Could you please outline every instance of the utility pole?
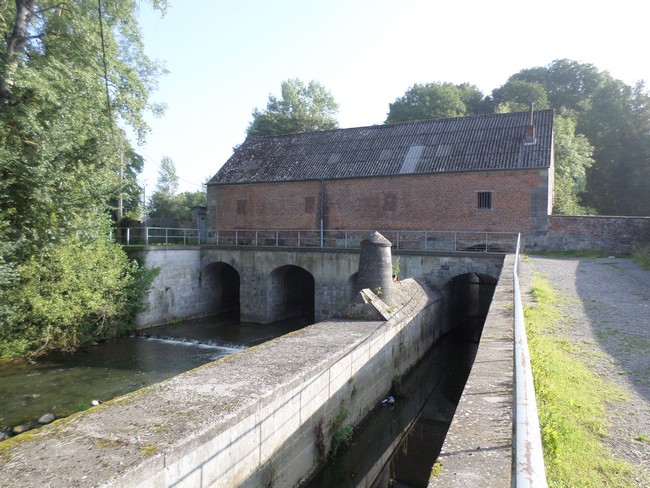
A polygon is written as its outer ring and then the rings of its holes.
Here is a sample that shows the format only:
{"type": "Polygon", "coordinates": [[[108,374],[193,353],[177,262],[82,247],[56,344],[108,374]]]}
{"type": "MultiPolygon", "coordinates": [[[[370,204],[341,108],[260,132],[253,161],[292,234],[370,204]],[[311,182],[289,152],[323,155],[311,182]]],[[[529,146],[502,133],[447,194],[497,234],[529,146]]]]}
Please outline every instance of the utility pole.
{"type": "Polygon", "coordinates": [[[118,199],[117,204],[117,225],[119,226],[123,216],[123,195],[122,191],[123,187],[123,156],[122,143],[121,146],[120,154],[119,177],[118,199]]]}

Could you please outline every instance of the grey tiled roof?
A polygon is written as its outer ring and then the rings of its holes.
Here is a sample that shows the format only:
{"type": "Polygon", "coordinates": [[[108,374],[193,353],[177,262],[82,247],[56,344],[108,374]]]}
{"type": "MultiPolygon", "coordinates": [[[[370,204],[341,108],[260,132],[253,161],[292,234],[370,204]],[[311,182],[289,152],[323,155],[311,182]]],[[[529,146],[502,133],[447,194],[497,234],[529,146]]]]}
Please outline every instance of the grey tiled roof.
{"type": "Polygon", "coordinates": [[[534,123],[536,131],[536,144],[524,144],[524,131],[530,120],[530,112],[481,115],[477,116],[413,122],[266,137],[250,138],[244,142],[211,180],[208,184],[223,184],[328,179],[405,174],[538,168],[547,168],[551,165],[553,110],[534,111],[534,123]]]}

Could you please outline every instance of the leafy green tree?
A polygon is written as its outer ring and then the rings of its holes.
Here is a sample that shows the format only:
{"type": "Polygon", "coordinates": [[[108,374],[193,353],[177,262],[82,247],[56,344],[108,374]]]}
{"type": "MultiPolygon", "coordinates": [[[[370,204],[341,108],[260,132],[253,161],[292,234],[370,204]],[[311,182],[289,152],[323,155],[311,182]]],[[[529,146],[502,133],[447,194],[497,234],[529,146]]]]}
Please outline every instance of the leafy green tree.
{"type": "Polygon", "coordinates": [[[298,79],[291,79],[281,82],[281,99],[270,94],[266,109],[262,112],[256,108],[253,112],[253,120],[248,126],[247,135],[255,137],[262,136],[335,129],[339,126],[336,117],[339,107],[330,92],[322,85],[314,80],[306,84],[298,79]]]}
{"type": "Polygon", "coordinates": [[[587,191],[584,201],[589,205],[595,207],[600,213],[614,215],[650,215],[650,199],[647,192],[650,187],[650,96],[641,82],[633,88],[617,80],[610,80],[599,88],[585,106],[578,119],[577,129],[588,137],[595,149],[594,154],[595,163],[587,175],[587,191]]]}
{"type": "Polygon", "coordinates": [[[549,66],[525,69],[510,77],[509,81],[522,81],[539,84],[545,88],[550,106],[557,110],[564,109],[575,111],[579,111],[582,104],[593,97],[596,90],[610,78],[608,74],[599,71],[594,65],[582,63],[567,59],[554,60],[549,66]]]}
{"type": "Polygon", "coordinates": [[[498,88],[492,92],[492,101],[495,107],[496,112],[500,113],[528,111],[534,103],[535,109],[544,109],[549,107],[547,95],[544,87],[540,84],[517,80],[513,80],[498,88]]]}
{"type": "Polygon", "coordinates": [[[406,91],[404,95],[389,105],[389,112],[385,123],[394,123],[417,120],[435,119],[466,116],[469,112],[467,102],[477,106],[477,90],[472,89],[471,85],[455,85],[451,83],[429,83],[427,84],[415,84],[406,91]]]}
{"type": "Polygon", "coordinates": [[[489,102],[480,90],[474,85],[467,83],[463,83],[456,86],[460,92],[461,99],[466,107],[466,115],[477,115],[492,112],[492,107],[489,102]]]}
{"type": "MultiPolygon", "coordinates": [[[[56,336],[73,342],[94,329],[98,336],[117,329],[113,325],[104,327],[93,300],[83,298],[91,289],[69,287],[66,282],[69,271],[47,273],[48,268],[67,269],[62,263],[101,261],[107,265],[85,268],[88,276],[77,276],[77,282],[88,284],[93,279],[103,291],[96,291],[116,306],[114,310],[129,308],[122,292],[136,271],[123,256],[123,251],[109,240],[108,215],[119,188],[118,169],[132,151],[118,126],[130,126],[140,139],[148,132],[144,114],[157,108],[148,101],[161,70],[145,56],[135,16],[136,0],[115,0],[99,4],[102,8],[100,17],[98,3],[80,0],[52,3],[41,0],[0,0],[0,33],[5,42],[0,43],[0,265],[5,271],[0,279],[4,326],[0,331],[0,344],[18,344],[22,347],[43,349],[62,346],[62,341],[47,339],[56,336]],[[57,295],[69,300],[76,317],[57,323],[57,295]]],[[[102,314],[110,321],[118,319],[120,313],[102,314]]],[[[163,2],[154,0],[154,6],[163,7],[163,2]]],[[[12,354],[21,352],[12,346],[12,354]]]]}
{"type": "Polygon", "coordinates": [[[185,192],[177,194],[179,186],[179,177],[177,176],[175,164],[171,158],[165,155],[162,159],[155,191],[151,197],[149,204],[149,218],[161,219],[188,220],[190,217],[191,208],[195,206],[207,206],[207,195],[205,191],[191,192],[185,192]]]}
{"type": "Polygon", "coordinates": [[[555,182],[555,190],[553,206],[553,212],[557,214],[578,215],[589,213],[590,209],[585,208],[581,202],[586,186],[586,172],[594,163],[592,158],[593,148],[589,143],[588,139],[583,135],[575,133],[575,122],[569,117],[560,116],[556,115],[554,119],[555,182]]]}

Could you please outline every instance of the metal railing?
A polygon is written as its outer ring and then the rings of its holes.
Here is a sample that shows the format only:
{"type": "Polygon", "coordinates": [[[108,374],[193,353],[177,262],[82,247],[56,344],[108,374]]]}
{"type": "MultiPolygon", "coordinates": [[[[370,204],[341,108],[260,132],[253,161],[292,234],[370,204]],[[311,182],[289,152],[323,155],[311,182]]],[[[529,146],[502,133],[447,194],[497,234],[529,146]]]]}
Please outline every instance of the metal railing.
{"type": "Polygon", "coordinates": [[[518,270],[520,243],[520,235],[517,240],[513,274],[514,286],[514,412],[513,446],[515,462],[513,467],[512,488],[545,488],[547,485],[541,439],[532,372],[526,334],[523,309],[518,274],[518,270]]]}
{"type": "Polygon", "coordinates": [[[180,245],[184,246],[193,245],[199,245],[206,242],[205,232],[201,232],[197,229],[185,228],[142,227],[141,227],[134,227],[130,228],[117,228],[114,232],[114,239],[118,242],[125,245],[180,245]]]}
{"type": "MultiPolygon", "coordinates": [[[[115,232],[116,241],[126,245],[206,245],[229,246],[304,247],[338,248],[351,249],[359,248],[362,240],[368,238],[372,231],[367,229],[345,230],[317,230],[257,229],[253,230],[231,229],[222,229],[208,230],[150,227],[118,228],[115,232]]],[[[382,235],[392,242],[393,248],[397,250],[452,251],[470,251],[512,253],[516,251],[517,233],[504,232],[389,230],[378,230],[382,235]]]]}

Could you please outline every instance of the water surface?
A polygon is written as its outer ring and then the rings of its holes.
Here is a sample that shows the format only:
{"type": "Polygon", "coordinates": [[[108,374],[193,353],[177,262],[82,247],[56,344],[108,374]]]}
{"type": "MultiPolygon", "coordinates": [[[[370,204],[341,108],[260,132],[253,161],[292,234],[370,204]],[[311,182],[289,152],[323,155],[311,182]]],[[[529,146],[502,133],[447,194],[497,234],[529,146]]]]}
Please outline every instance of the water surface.
{"type": "Polygon", "coordinates": [[[33,421],[48,412],[58,417],[63,417],[88,407],[93,400],[104,401],[164,380],[173,376],[300,328],[305,323],[287,322],[264,325],[237,322],[223,318],[209,319],[141,330],[138,335],[120,338],[93,346],[87,346],[74,353],[54,353],[38,358],[34,364],[18,363],[0,364],[0,429],[33,421]]]}

